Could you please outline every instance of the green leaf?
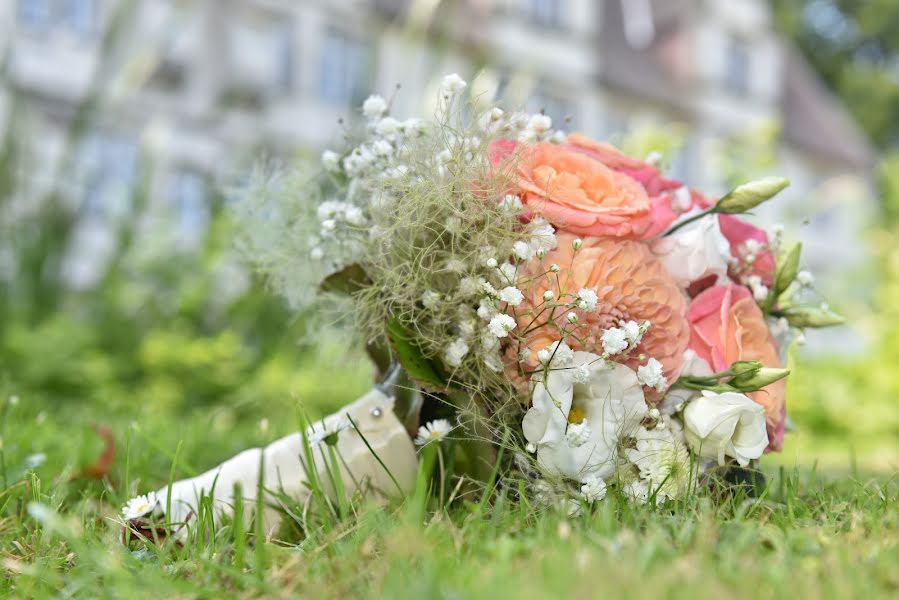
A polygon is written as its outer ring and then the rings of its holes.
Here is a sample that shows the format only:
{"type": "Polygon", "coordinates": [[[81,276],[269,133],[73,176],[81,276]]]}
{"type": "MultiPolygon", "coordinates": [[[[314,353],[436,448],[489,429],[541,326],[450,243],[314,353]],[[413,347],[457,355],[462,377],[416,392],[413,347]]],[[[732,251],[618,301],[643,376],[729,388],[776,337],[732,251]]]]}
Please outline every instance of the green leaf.
{"type": "Polygon", "coordinates": [[[350,295],[370,285],[371,282],[363,268],[358,264],[354,263],[341,270],[336,272],[329,276],[321,283],[320,287],[321,291],[350,295]]]}
{"type": "Polygon", "coordinates": [[[414,336],[395,318],[388,321],[386,329],[396,354],[398,360],[408,375],[422,386],[431,388],[442,389],[446,388],[446,383],[440,374],[440,370],[434,362],[424,356],[419,345],[415,341],[414,336]]]}
{"type": "Polygon", "coordinates": [[[777,271],[775,279],[772,300],[776,300],[789,286],[796,278],[799,268],[799,264],[801,252],[801,243],[797,242],[789,251],[785,256],[782,263],[778,265],[777,271]]]}

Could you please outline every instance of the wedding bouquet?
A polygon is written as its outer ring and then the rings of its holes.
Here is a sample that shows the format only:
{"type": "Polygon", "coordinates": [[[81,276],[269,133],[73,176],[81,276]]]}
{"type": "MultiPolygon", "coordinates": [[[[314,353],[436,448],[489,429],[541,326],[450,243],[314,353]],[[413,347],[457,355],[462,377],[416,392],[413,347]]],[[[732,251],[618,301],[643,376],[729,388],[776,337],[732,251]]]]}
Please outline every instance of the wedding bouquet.
{"type": "MultiPolygon", "coordinates": [[[[786,187],[786,179],[768,178],[741,185],[717,200],[665,177],[651,160],[640,160],[587,137],[555,129],[548,115],[501,111],[466,99],[466,83],[456,74],[443,78],[434,119],[396,119],[387,100],[371,95],[361,108],[367,123],[361,139],[343,152],[327,151],[322,155],[325,183],[283,173],[259,182],[241,204],[244,252],[296,309],[328,309],[352,325],[381,371],[407,378],[391,408],[421,446],[455,438],[460,448],[472,447],[470,463],[498,460],[482,448],[507,448],[508,468],[528,477],[537,493],[599,502],[613,486],[634,502],[660,504],[696,491],[707,469],[729,465],[748,466],[767,452],[780,450],[786,425],[784,347],[804,329],[842,322],[814,293],[812,274],[800,268],[800,244],[786,244],[781,227],[768,233],[739,218],[786,187]]],[[[351,427],[344,418],[307,433],[314,442],[339,440],[351,427]]]]}
{"type": "MultiPolygon", "coordinates": [[[[777,194],[789,182],[775,177],[747,183],[715,201],[662,175],[657,167],[589,138],[552,129],[551,118],[542,114],[507,113],[493,105],[477,112],[465,99],[466,83],[455,74],[443,78],[435,120],[395,119],[383,97],[370,96],[362,108],[368,123],[362,142],[342,153],[326,151],[321,158],[334,186],[328,199],[313,207],[305,189],[282,188],[275,208],[282,230],[250,229],[249,254],[298,307],[319,300],[344,308],[374,350],[399,362],[429,399],[485,421],[495,436],[509,428],[512,438],[535,457],[535,467],[547,481],[571,481],[589,502],[601,498],[612,483],[639,502],[661,502],[690,492],[705,467],[733,462],[744,467],[767,451],[781,450],[786,412],[782,351],[795,330],[838,323],[842,320],[814,298],[811,273],[800,269],[800,244],[786,246],[780,227],[769,235],[738,217],[777,194]],[[333,299],[344,291],[348,302],[333,299]]],[[[261,194],[267,208],[273,195],[261,194]]]]}

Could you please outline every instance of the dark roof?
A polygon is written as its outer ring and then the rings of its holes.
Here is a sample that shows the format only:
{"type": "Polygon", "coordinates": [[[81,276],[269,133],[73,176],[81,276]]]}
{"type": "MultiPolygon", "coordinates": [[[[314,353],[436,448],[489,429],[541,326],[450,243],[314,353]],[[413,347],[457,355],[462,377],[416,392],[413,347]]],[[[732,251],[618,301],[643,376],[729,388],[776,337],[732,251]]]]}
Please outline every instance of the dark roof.
{"type": "Polygon", "coordinates": [[[871,168],[876,160],[876,152],[868,139],[840,101],[831,93],[795,47],[785,43],[783,50],[784,58],[784,88],[782,103],[784,137],[799,146],[806,148],[823,157],[842,162],[861,168],[871,168]]]}
{"type": "MultiPolygon", "coordinates": [[[[628,42],[625,32],[622,0],[603,0],[602,21],[598,43],[600,55],[600,80],[612,88],[639,97],[663,103],[683,112],[692,112],[689,100],[695,92],[695,85],[683,68],[688,56],[677,56],[678,46],[684,44],[692,14],[697,4],[694,0],[651,0],[655,37],[648,47],[636,48],[628,42]]],[[[876,156],[873,146],[837,98],[822,82],[804,58],[789,42],[782,40],[780,45],[784,63],[780,110],[784,139],[823,158],[861,168],[873,167],[876,156]]]]}
{"type": "Polygon", "coordinates": [[[687,13],[674,11],[674,4],[681,5],[688,4],[680,0],[667,4],[654,1],[652,14],[655,32],[653,43],[648,48],[634,48],[626,38],[621,0],[604,0],[599,40],[600,64],[600,80],[610,86],[648,99],[661,101],[679,108],[687,108],[684,98],[687,91],[687,82],[678,79],[674,70],[662,60],[660,50],[667,42],[671,42],[681,31],[679,15],[687,13]],[[656,10],[656,3],[663,9],[656,10]]]}

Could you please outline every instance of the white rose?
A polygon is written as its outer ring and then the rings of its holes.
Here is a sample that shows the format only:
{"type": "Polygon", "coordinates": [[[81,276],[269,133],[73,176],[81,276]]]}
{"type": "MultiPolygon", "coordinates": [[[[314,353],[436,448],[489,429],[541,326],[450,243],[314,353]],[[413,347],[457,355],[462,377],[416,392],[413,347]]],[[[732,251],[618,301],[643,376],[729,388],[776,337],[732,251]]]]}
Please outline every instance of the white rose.
{"type": "Polygon", "coordinates": [[[599,355],[583,352],[575,352],[571,367],[551,371],[545,382],[537,379],[532,398],[532,407],[524,417],[522,428],[527,441],[536,446],[538,464],[550,473],[581,481],[590,474],[604,479],[615,473],[619,438],[634,436],[647,409],[641,385],[634,371],[621,364],[606,364],[599,355]],[[573,409],[585,420],[589,422],[589,434],[586,441],[580,439],[573,445],[566,435],[569,417],[573,409]],[[589,375],[583,383],[575,381],[575,372],[582,366],[589,368],[589,375]]]}
{"type": "Polygon", "coordinates": [[[749,461],[760,457],[769,443],[763,408],[745,395],[733,392],[719,393],[703,391],[701,395],[689,403],[684,412],[684,432],[689,445],[702,457],[717,459],[719,465],[723,465],[725,455],[732,457],[742,466],[748,465],[749,461]]]}
{"type": "MultiPolygon", "coordinates": [[[[680,287],[685,288],[695,281],[711,275],[717,276],[716,283],[727,278],[728,263],[732,258],[728,241],[721,233],[716,215],[711,215],[684,227],[673,234],[659,239],[653,243],[652,249],[680,287]]],[[[689,218],[693,213],[684,216],[689,218]]]]}

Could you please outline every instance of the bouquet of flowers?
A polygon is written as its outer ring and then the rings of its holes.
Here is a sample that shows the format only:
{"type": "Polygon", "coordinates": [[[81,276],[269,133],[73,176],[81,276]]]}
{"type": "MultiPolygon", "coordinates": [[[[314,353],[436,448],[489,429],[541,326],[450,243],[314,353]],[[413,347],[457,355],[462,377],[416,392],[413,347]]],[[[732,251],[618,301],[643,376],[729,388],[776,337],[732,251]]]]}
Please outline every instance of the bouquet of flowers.
{"type": "Polygon", "coordinates": [[[800,269],[800,244],[786,246],[781,228],[769,235],[738,217],[777,194],[788,182],[777,177],[746,183],[716,201],[663,176],[657,167],[589,138],[552,129],[551,118],[542,114],[507,113],[493,105],[477,112],[464,99],[465,82],[455,74],[443,78],[435,120],[396,120],[382,97],[370,96],[362,108],[368,123],[363,141],[343,154],[327,150],[321,158],[334,186],[333,198],[310,207],[303,189],[282,188],[276,210],[283,230],[251,229],[250,254],[287,296],[300,305],[320,299],[345,308],[374,352],[397,361],[429,400],[450,404],[457,414],[485,420],[494,436],[507,428],[545,479],[571,481],[589,501],[601,498],[612,483],[639,502],[662,501],[688,493],[706,467],[731,462],[744,466],[782,445],[785,417],[783,350],[793,332],[842,321],[813,295],[811,273],[800,269]],[[348,303],[333,300],[334,293],[346,292],[348,303]]]}
{"type": "MultiPolygon", "coordinates": [[[[804,329],[842,322],[816,295],[811,274],[800,268],[800,244],[785,244],[782,229],[767,233],[738,217],[778,194],[789,182],[776,177],[750,182],[715,200],[664,176],[653,162],[629,157],[608,144],[556,129],[548,116],[480,107],[466,99],[466,82],[455,74],[443,78],[434,119],[396,119],[387,100],[371,95],[361,107],[367,123],[362,139],[343,152],[326,151],[322,156],[325,183],[312,185],[301,176],[280,175],[260,182],[241,205],[245,227],[241,241],[246,254],[297,309],[320,308],[336,312],[350,322],[381,371],[395,387],[393,411],[420,446],[454,437],[471,465],[497,460],[490,449],[505,448],[510,470],[525,474],[539,493],[597,502],[613,487],[635,502],[660,504],[696,491],[706,470],[727,465],[746,467],[767,452],[781,450],[786,416],[784,349],[804,329]]],[[[352,427],[339,418],[309,437],[337,439],[352,427]]]]}

